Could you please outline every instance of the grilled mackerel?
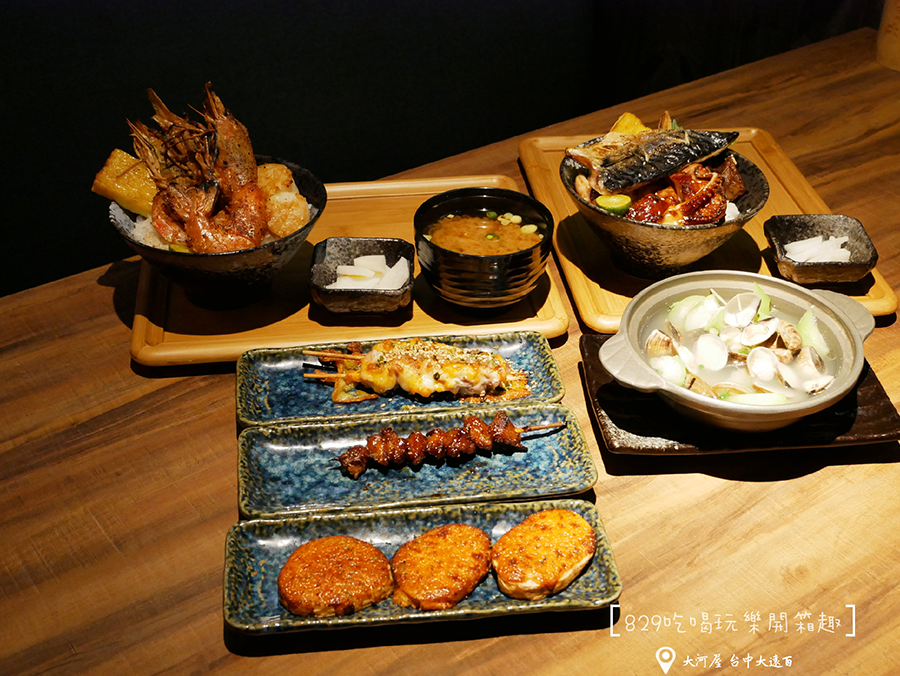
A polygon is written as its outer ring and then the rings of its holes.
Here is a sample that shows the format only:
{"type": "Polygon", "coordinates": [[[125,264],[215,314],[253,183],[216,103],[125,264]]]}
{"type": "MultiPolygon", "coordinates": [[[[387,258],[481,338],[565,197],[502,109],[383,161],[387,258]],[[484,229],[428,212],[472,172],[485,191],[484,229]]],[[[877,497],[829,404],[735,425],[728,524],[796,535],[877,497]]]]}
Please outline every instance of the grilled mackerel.
{"type": "Polygon", "coordinates": [[[700,162],[713,156],[725,149],[739,136],[739,132],[725,132],[679,129],[658,129],[642,131],[636,134],[613,132],[566,150],[567,156],[590,169],[589,183],[599,195],[607,195],[633,189],[668,175],[692,162],[700,162]]]}

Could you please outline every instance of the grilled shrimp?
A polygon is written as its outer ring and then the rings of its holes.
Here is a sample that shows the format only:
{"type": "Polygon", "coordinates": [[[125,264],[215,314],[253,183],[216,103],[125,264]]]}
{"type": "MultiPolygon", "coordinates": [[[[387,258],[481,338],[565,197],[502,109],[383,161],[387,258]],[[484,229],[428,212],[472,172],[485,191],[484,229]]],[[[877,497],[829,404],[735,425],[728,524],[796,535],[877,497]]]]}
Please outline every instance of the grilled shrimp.
{"type": "Polygon", "coordinates": [[[154,218],[174,214],[175,218],[153,223],[158,230],[162,227],[168,228],[169,241],[187,244],[195,253],[219,253],[258,246],[265,232],[258,226],[260,222],[265,223],[265,198],[256,184],[249,184],[240,190],[224,209],[213,215],[217,194],[216,185],[196,186],[177,181],[158,194],[163,196],[161,201],[165,206],[160,214],[153,213],[154,218]]]}
{"type": "Polygon", "coordinates": [[[227,252],[259,246],[266,232],[268,219],[265,196],[257,184],[257,165],[246,127],[233,117],[207,83],[202,122],[195,122],[172,113],[151,89],[147,92],[155,112],[153,119],[160,129],[153,129],[140,122],[130,123],[135,151],[148,167],[158,190],[151,212],[152,224],[167,242],[186,245],[198,253],[227,252]]]}
{"type": "MultiPolygon", "coordinates": [[[[213,251],[207,245],[204,233],[211,229],[211,218],[216,199],[216,189],[207,189],[182,182],[177,182],[169,185],[164,192],[166,204],[183,225],[182,230],[186,244],[194,251],[200,253],[205,253],[213,251]]],[[[155,221],[153,225],[159,229],[155,221]]]]}
{"type": "Polygon", "coordinates": [[[171,182],[183,179],[197,184],[209,181],[212,177],[209,165],[211,131],[203,125],[178,116],[169,110],[152,89],[147,89],[148,95],[155,112],[153,119],[161,129],[153,129],[140,122],[127,122],[131,128],[135,151],[148,167],[152,177],[160,190],[171,182]]]}
{"type": "Polygon", "coordinates": [[[225,200],[229,200],[242,188],[249,183],[257,183],[257,165],[248,132],[245,126],[233,117],[207,83],[206,88],[207,97],[204,106],[204,117],[208,125],[215,133],[215,159],[212,172],[225,200]]]}
{"type": "Polygon", "coordinates": [[[188,237],[179,218],[168,203],[169,187],[166,186],[156,194],[153,200],[151,210],[151,223],[157,231],[167,242],[176,244],[189,245],[188,237]]]}
{"type": "Polygon", "coordinates": [[[266,231],[267,216],[265,196],[256,183],[248,183],[234,194],[224,210],[220,211],[213,219],[211,232],[207,233],[207,242],[215,242],[216,251],[226,251],[257,246],[261,243],[266,231]]]}

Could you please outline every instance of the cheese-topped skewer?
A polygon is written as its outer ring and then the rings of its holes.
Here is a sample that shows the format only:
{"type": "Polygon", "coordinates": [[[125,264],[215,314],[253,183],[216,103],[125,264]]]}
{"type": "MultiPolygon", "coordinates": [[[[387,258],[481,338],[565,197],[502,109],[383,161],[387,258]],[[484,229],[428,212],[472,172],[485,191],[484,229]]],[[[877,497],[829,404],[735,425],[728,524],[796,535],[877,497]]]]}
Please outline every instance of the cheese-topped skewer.
{"type": "Polygon", "coordinates": [[[518,398],[529,395],[526,373],[513,369],[505,358],[495,353],[417,338],[402,339],[388,339],[375,344],[368,353],[348,353],[304,350],[303,354],[317,356],[322,361],[337,362],[338,371],[334,373],[319,371],[305,376],[335,382],[334,401],[358,401],[355,395],[346,396],[348,391],[359,385],[372,390],[376,395],[362,394],[362,398],[371,398],[396,389],[427,398],[444,392],[461,397],[480,397],[496,395],[505,400],[518,398]]]}

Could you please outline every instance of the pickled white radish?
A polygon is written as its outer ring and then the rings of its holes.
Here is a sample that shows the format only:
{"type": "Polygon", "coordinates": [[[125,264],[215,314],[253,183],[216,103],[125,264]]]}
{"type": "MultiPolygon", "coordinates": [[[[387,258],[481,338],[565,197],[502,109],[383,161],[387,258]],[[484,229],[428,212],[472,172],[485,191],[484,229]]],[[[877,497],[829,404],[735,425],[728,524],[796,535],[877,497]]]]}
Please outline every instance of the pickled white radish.
{"type": "Polygon", "coordinates": [[[392,267],[388,268],[386,273],[382,277],[378,284],[378,288],[385,289],[399,289],[405,284],[409,277],[408,262],[406,258],[402,258],[392,267]]]}
{"type": "Polygon", "coordinates": [[[370,278],[374,277],[376,273],[373,270],[359,266],[355,265],[339,265],[335,268],[338,275],[343,276],[370,278]]]}
{"type": "Polygon", "coordinates": [[[339,276],[335,282],[325,287],[329,289],[369,289],[374,288],[375,281],[371,278],[352,276],[339,276]]]}
{"type": "Polygon", "coordinates": [[[383,275],[387,273],[388,268],[385,255],[367,255],[358,257],[354,259],[354,266],[364,268],[383,275]]]}
{"type": "Polygon", "coordinates": [[[401,288],[409,278],[409,260],[402,256],[395,265],[388,267],[384,255],[369,255],[355,258],[352,265],[336,265],[337,278],[335,282],[326,286],[327,289],[375,289],[392,290],[401,288]]]}
{"type": "Polygon", "coordinates": [[[784,247],[785,253],[788,257],[797,262],[844,262],[850,260],[850,251],[842,247],[850,240],[847,236],[836,237],[831,235],[826,241],[821,234],[813,237],[788,243],[784,247]]]}

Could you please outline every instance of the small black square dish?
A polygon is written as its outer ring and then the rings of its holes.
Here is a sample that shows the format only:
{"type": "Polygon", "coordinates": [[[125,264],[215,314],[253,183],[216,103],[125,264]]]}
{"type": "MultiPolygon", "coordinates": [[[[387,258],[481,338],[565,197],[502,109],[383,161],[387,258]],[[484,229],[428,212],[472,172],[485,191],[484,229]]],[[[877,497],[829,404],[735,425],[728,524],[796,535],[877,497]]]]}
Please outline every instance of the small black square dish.
{"type": "Polygon", "coordinates": [[[314,249],[310,282],[310,287],[313,299],[331,312],[389,313],[409,305],[412,299],[414,271],[415,248],[411,243],[401,239],[390,238],[332,237],[317,243],[314,249]],[[408,277],[401,287],[396,289],[374,288],[326,288],[338,279],[337,266],[352,266],[356,257],[384,255],[387,266],[392,267],[405,257],[408,265],[408,277]]]}
{"type": "Polygon", "coordinates": [[[856,219],[844,215],[830,214],[774,215],[764,223],[764,233],[769,243],[780,274],[787,279],[799,284],[857,282],[873,269],[877,261],[878,254],[863,225],[856,219]],[[848,237],[844,246],[850,253],[849,260],[822,262],[811,261],[799,262],[787,256],[785,247],[792,243],[812,238],[820,235],[825,242],[831,237],[848,237]]]}

